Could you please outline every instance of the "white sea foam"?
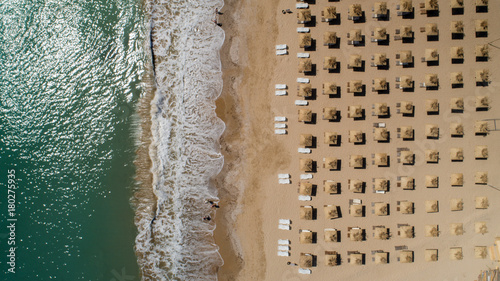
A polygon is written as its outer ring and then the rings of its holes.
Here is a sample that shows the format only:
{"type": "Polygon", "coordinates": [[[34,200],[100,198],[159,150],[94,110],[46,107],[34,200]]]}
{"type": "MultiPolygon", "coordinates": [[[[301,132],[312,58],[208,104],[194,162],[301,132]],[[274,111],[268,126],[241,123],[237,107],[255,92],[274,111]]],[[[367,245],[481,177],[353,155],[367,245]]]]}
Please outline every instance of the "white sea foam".
{"type": "Polygon", "coordinates": [[[145,7],[150,12],[152,23],[152,34],[157,88],[152,104],[152,142],[150,154],[152,160],[153,188],[158,199],[155,222],[151,224],[153,209],[150,213],[137,215],[137,222],[139,233],[136,240],[136,246],[138,261],[143,273],[143,280],[216,280],[216,268],[223,263],[218,251],[218,247],[213,242],[212,235],[215,225],[201,220],[204,216],[212,212],[211,206],[204,201],[208,199],[217,200],[217,191],[210,183],[211,179],[220,172],[223,162],[218,140],[225,128],[224,123],[215,115],[215,99],[220,95],[222,88],[221,64],[219,54],[224,38],[224,32],[212,22],[215,15],[215,8],[223,5],[223,1],[201,0],[152,0],[145,7]]]}

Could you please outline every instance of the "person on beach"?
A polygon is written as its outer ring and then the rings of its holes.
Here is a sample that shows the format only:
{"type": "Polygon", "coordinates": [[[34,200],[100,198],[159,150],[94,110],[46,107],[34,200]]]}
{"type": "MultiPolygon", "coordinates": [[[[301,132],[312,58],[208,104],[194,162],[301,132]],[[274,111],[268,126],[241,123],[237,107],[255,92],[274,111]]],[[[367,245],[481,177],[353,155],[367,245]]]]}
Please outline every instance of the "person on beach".
{"type": "Polygon", "coordinates": [[[206,216],[202,219],[205,221],[210,221],[211,219],[211,217],[210,216],[206,216]]]}

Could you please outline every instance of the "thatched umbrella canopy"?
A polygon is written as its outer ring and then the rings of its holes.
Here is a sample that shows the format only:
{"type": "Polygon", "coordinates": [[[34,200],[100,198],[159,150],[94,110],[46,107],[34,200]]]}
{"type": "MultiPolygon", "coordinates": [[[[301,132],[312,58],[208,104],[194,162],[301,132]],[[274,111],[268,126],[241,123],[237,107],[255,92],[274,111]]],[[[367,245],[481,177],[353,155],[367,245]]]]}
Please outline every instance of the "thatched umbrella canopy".
{"type": "Polygon", "coordinates": [[[364,163],[364,157],[361,155],[351,155],[350,158],[349,166],[355,168],[362,168],[364,163]]]}
{"type": "Polygon", "coordinates": [[[450,157],[452,161],[462,161],[464,159],[463,150],[462,148],[451,148],[450,151],[450,157]]]}
{"type": "Polygon", "coordinates": [[[300,244],[309,244],[313,243],[313,232],[312,232],[308,230],[301,230],[299,236],[299,240],[300,244]]]}
{"type": "Polygon", "coordinates": [[[302,147],[311,147],[313,144],[313,135],[311,134],[300,134],[299,141],[299,145],[302,147]]]}
{"type": "MultiPolygon", "coordinates": [[[[450,101],[450,106],[452,110],[464,110],[464,102],[463,98],[452,98],[450,101]]],[[[461,75],[461,72],[458,74],[461,75]]],[[[462,77],[459,78],[463,79],[462,77]]],[[[461,83],[460,81],[459,83],[461,83]]],[[[452,83],[453,85],[453,82],[452,83]]]]}
{"type": "Polygon", "coordinates": [[[336,107],[325,107],[327,108],[323,108],[323,120],[335,120],[337,117],[337,111],[336,107]]]}
{"type": "Polygon", "coordinates": [[[439,135],[439,129],[437,125],[433,124],[426,124],[425,131],[427,137],[438,137],[439,135]]]}
{"type": "Polygon", "coordinates": [[[299,266],[302,268],[309,268],[313,266],[313,256],[310,254],[301,253],[300,256],[299,262],[299,266]]]}
{"type": "Polygon", "coordinates": [[[464,0],[451,0],[451,8],[454,9],[463,8],[464,6],[464,0]]]}
{"type": "Polygon", "coordinates": [[[475,183],[478,184],[487,184],[488,182],[488,172],[476,172],[475,175],[475,183]]]}
{"type": "Polygon", "coordinates": [[[481,70],[476,70],[476,82],[482,83],[489,82],[489,70],[485,69],[479,69],[481,70]]]}
{"type": "Polygon", "coordinates": [[[387,216],[389,213],[389,204],[380,202],[378,202],[374,204],[374,206],[375,214],[378,216],[387,216]]]}
{"type": "Polygon", "coordinates": [[[334,205],[326,205],[324,206],[324,210],[325,218],[328,219],[335,219],[339,217],[338,210],[338,206],[334,205]]]}
{"type": "Polygon", "coordinates": [[[387,6],[387,2],[375,2],[374,7],[374,14],[379,15],[387,15],[388,11],[387,6]]]}
{"type": "Polygon", "coordinates": [[[412,177],[402,177],[401,181],[401,185],[403,189],[412,190],[414,189],[415,183],[414,178],[412,177]]]}
{"type": "MultiPolygon", "coordinates": [[[[299,58],[299,73],[306,72],[311,72],[312,70],[312,60],[309,58],[299,58]]],[[[308,85],[306,84],[299,84],[302,85],[308,85]]]]}
{"type": "Polygon", "coordinates": [[[464,32],[464,26],[463,21],[452,21],[450,27],[451,32],[457,34],[463,34],[464,32]]]}
{"type": "Polygon", "coordinates": [[[435,11],[439,10],[438,0],[426,0],[425,3],[425,9],[428,11],[435,11]]]}
{"type": "Polygon", "coordinates": [[[313,210],[312,206],[301,206],[300,209],[300,219],[311,220],[313,219],[313,210]]]}
{"type": "Polygon", "coordinates": [[[336,83],[326,82],[324,83],[323,84],[323,94],[326,95],[336,95],[337,93],[337,85],[336,83]]]}
{"type": "Polygon", "coordinates": [[[324,163],[323,165],[325,169],[332,170],[336,170],[338,167],[338,159],[336,158],[331,157],[327,157],[325,158],[324,159],[324,163]]]}
{"type": "Polygon", "coordinates": [[[349,131],[349,142],[354,143],[359,143],[363,142],[364,138],[363,133],[362,131],[356,131],[353,130],[349,131]]]}
{"type": "Polygon", "coordinates": [[[412,126],[403,126],[400,128],[401,134],[402,139],[406,140],[407,139],[413,139],[414,135],[414,130],[412,126]]]}
{"type": "MultiPolygon", "coordinates": [[[[362,80],[352,80],[349,82],[350,86],[349,86],[352,92],[357,93],[361,93],[363,90],[363,85],[362,80]]],[[[359,107],[361,111],[361,106],[359,106],[359,107]]]]}
{"type": "Polygon", "coordinates": [[[299,36],[299,47],[302,48],[306,48],[311,46],[312,42],[312,38],[310,33],[301,33],[299,36]]]}
{"type": "Polygon", "coordinates": [[[354,205],[350,205],[350,214],[355,217],[363,217],[363,210],[364,206],[362,205],[358,205],[352,204],[354,205]]]}
{"type": "Polygon", "coordinates": [[[324,234],[324,238],[325,242],[338,242],[338,231],[335,229],[325,229],[324,234]]]}
{"type": "Polygon", "coordinates": [[[439,202],[436,200],[426,200],[425,203],[425,209],[427,213],[434,213],[439,212],[439,202]]]}
{"type": "Polygon", "coordinates": [[[327,70],[331,70],[336,69],[337,66],[336,57],[326,57],[324,58],[323,69],[327,70]]]}
{"type": "Polygon", "coordinates": [[[335,132],[325,132],[324,135],[324,143],[330,145],[334,145],[338,144],[339,135],[335,132]]]}
{"type": "Polygon", "coordinates": [[[414,108],[413,102],[409,101],[402,101],[401,103],[401,107],[400,112],[403,114],[413,114],[414,108]]]}
{"type": "Polygon", "coordinates": [[[475,133],[478,134],[485,134],[489,133],[488,121],[476,121],[475,124],[475,133]]]}
{"type": "Polygon", "coordinates": [[[431,188],[437,188],[439,184],[439,177],[434,175],[426,175],[425,181],[426,183],[426,187],[431,188]]]}
{"type": "Polygon", "coordinates": [[[426,74],[425,77],[425,82],[428,87],[437,87],[439,82],[438,75],[436,74],[426,74]]]}
{"type": "Polygon", "coordinates": [[[376,53],[374,56],[374,61],[377,66],[383,66],[387,65],[387,57],[386,53],[376,53]]]}
{"type": "Polygon", "coordinates": [[[331,252],[325,251],[325,265],[328,266],[334,266],[338,265],[338,261],[339,257],[338,254],[335,253],[335,254],[331,252]]]}
{"type": "Polygon", "coordinates": [[[451,211],[462,211],[464,206],[464,203],[462,198],[454,198],[450,200],[450,207],[451,211]]]}
{"type": "Polygon", "coordinates": [[[336,32],[326,31],[325,33],[324,31],[323,42],[324,40],[324,45],[335,45],[337,43],[337,39],[336,32]]]}
{"type": "Polygon", "coordinates": [[[461,247],[452,247],[454,248],[450,248],[450,259],[453,260],[462,260],[463,258],[463,252],[461,247]]]}
{"type": "Polygon", "coordinates": [[[349,117],[354,118],[359,118],[363,116],[363,110],[360,104],[355,106],[348,106],[348,113],[349,117]]]}
{"type": "Polygon", "coordinates": [[[386,28],[378,27],[376,27],[373,36],[374,39],[379,40],[387,40],[388,35],[387,32],[386,28]]]}
{"type": "Polygon", "coordinates": [[[404,64],[412,63],[413,62],[413,58],[412,51],[409,50],[399,51],[400,57],[400,61],[404,64]]]}
{"type": "Polygon", "coordinates": [[[299,167],[301,171],[305,172],[309,172],[313,171],[313,160],[311,159],[300,159],[300,163],[299,167]]]}
{"type": "Polygon", "coordinates": [[[388,157],[387,153],[376,153],[375,156],[375,165],[380,166],[387,166],[388,164],[388,157]]]}
{"type": "Polygon", "coordinates": [[[490,102],[488,97],[486,96],[476,96],[475,103],[476,108],[479,109],[485,108],[489,108],[490,102]]]}
{"type": "Polygon", "coordinates": [[[401,82],[400,86],[404,89],[412,88],[414,83],[412,76],[408,75],[403,75],[405,76],[401,76],[401,82]]]}
{"type": "Polygon", "coordinates": [[[360,180],[350,180],[349,189],[354,192],[356,193],[360,193],[364,190],[363,189],[364,182],[360,180]]]}
{"type": "Polygon", "coordinates": [[[376,178],[374,182],[375,186],[375,190],[378,191],[386,191],[388,190],[389,182],[387,179],[383,178],[376,178]]]}
{"type": "Polygon", "coordinates": [[[401,29],[401,37],[404,38],[413,38],[413,33],[412,26],[410,25],[403,25],[401,29]]]}
{"type": "Polygon", "coordinates": [[[353,241],[362,241],[364,237],[364,230],[359,228],[354,228],[349,231],[350,235],[350,240],[353,241]]]}
{"type": "Polygon", "coordinates": [[[476,197],[475,200],[475,208],[478,209],[487,209],[489,206],[489,202],[488,197],[480,196],[482,197],[476,197]]]}
{"type": "Polygon", "coordinates": [[[348,14],[350,17],[357,18],[362,17],[363,12],[362,8],[360,4],[352,4],[349,6],[349,10],[348,14]]]}
{"type": "Polygon", "coordinates": [[[425,153],[425,158],[426,162],[431,163],[437,163],[439,159],[439,152],[436,150],[426,150],[425,153]]]}
{"type": "Polygon", "coordinates": [[[403,12],[409,13],[413,12],[413,9],[412,0],[400,0],[400,5],[402,13],[403,12]]]}
{"type": "Polygon", "coordinates": [[[336,6],[325,6],[323,10],[323,17],[324,17],[326,21],[330,21],[337,18],[336,6]]]}
{"type": "MultiPolygon", "coordinates": [[[[374,104],[375,110],[375,114],[379,116],[383,116],[388,115],[389,111],[389,109],[387,105],[387,103],[376,103],[374,104]]],[[[382,82],[377,84],[379,84],[384,83],[385,87],[387,87],[385,82],[385,78],[381,79],[375,79],[375,85],[378,82],[382,82]]]]}
{"type": "Polygon", "coordinates": [[[414,258],[414,254],[413,251],[404,250],[400,252],[400,262],[403,263],[413,263],[414,258]]]}
{"type": "Polygon", "coordinates": [[[338,193],[338,183],[334,181],[329,180],[325,180],[324,183],[324,189],[325,193],[334,194],[338,193]]]}
{"type": "Polygon", "coordinates": [[[425,261],[429,262],[433,262],[438,260],[438,250],[436,249],[426,249],[425,252],[425,261]]]}
{"type": "Polygon", "coordinates": [[[297,15],[298,23],[307,23],[311,21],[312,19],[312,17],[310,9],[300,9],[297,15]]]}
{"type": "Polygon", "coordinates": [[[313,186],[312,183],[306,182],[300,182],[299,189],[299,194],[302,195],[308,195],[308,196],[312,195],[312,190],[313,186]]]}
{"type": "Polygon", "coordinates": [[[374,131],[374,140],[377,141],[388,141],[389,139],[389,131],[385,128],[375,128],[374,131]]]}
{"type": "MultiPolygon", "coordinates": [[[[452,85],[464,84],[463,83],[463,76],[462,72],[454,72],[450,73],[450,80],[452,85]]],[[[463,104],[462,105],[462,110],[463,108],[463,104]]],[[[454,109],[453,106],[452,109],[454,109]]],[[[463,98],[462,101],[463,102],[463,98]]]]}
{"type": "Polygon", "coordinates": [[[413,214],[414,212],[414,203],[409,201],[402,201],[400,204],[400,212],[403,214],[413,214]]]}
{"type": "Polygon", "coordinates": [[[352,41],[357,42],[362,42],[363,40],[361,29],[352,29],[349,34],[352,39],[352,41]]]}
{"type": "Polygon", "coordinates": [[[298,93],[297,95],[301,97],[311,97],[312,95],[312,87],[310,83],[300,83],[298,87],[298,93]]]}
{"type": "Polygon", "coordinates": [[[374,256],[376,265],[377,264],[387,264],[388,262],[388,252],[376,252],[374,256]]]}
{"type": "Polygon", "coordinates": [[[414,238],[414,228],[415,227],[406,225],[407,226],[403,226],[399,227],[400,237],[403,238],[414,238]]]}
{"type": "Polygon", "coordinates": [[[484,234],[488,233],[488,229],[486,223],[487,222],[476,222],[475,225],[475,232],[479,234],[484,234]]]}
{"type": "Polygon", "coordinates": [[[474,249],[474,254],[475,258],[481,259],[485,259],[486,258],[488,254],[487,253],[487,247],[485,246],[475,246],[474,249]]]}
{"type": "Polygon", "coordinates": [[[429,48],[425,49],[425,60],[428,61],[438,61],[439,59],[439,55],[437,49],[436,49],[429,48]]]}
{"type": "Polygon", "coordinates": [[[312,120],[312,111],[308,109],[300,109],[298,112],[298,121],[301,122],[311,122],[312,120]]]}
{"type": "Polygon", "coordinates": [[[362,67],[362,59],[361,55],[357,54],[352,54],[354,55],[350,55],[349,67],[350,66],[352,68],[357,68],[362,67]]]}
{"type": "Polygon", "coordinates": [[[461,235],[463,235],[464,231],[463,227],[463,223],[454,223],[450,224],[450,230],[451,234],[456,236],[461,235]]]}
{"type": "Polygon", "coordinates": [[[488,6],[488,4],[489,0],[476,0],[476,6],[480,7],[484,7],[488,6]]]}
{"type": "MultiPolygon", "coordinates": [[[[386,78],[375,78],[374,81],[374,88],[376,91],[380,91],[387,90],[388,87],[387,80],[386,78]]],[[[387,104],[385,104],[385,109],[387,109],[387,104]]],[[[387,110],[386,111],[387,113],[387,110]]]]}
{"type": "Polygon", "coordinates": [[[475,20],[475,31],[478,32],[484,32],[488,31],[488,20],[484,19],[482,20],[475,20]]]}
{"type": "Polygon", "coordinates": [[[452,136],[463,136],[464,134],[464,129],[463,124],[459,123],[451,123],[450,126],[450,132],[452,136]]]}
{"type": "Polygon", "coordinates": [[[439,235],[439,230],[438,225],[425,225],[425,237],[438,237],[439,235]]]}
{"type": "Polygon", "coordinates": [[[414,153],[411,151],[402,151],[401,154],[400,158],[402,163],[405,164],[410,164],[408,165],[414,164],[415,158],[414,153]]]}
{"type": "Polygon", "coordinates": [[[389,229],[385,227],[376,227],[374,230],[374,238],[380,240],[385,240],[389,239],[389,229]]]}
{"type": "Polygon", "coordinates": [[[450,50],[450,54],[452,59],[463,59],[464,57],[464,52],[463,47],[459,46],[457,47],[452,47],[450,50]]]}
{"type": "Polygon", "coordinates": [[[476,45],[475,49],[475,53],[476,57],[488,57],[489,55],[489,49],[488,44],[483,44],[485,45],[476,45]]]}
{"type": "Polygon", "coordinates": [[[436,23],[427,23],[425,27],[425,32],[427,36],[437,36],[439,33],[438,27],[436,23]]]}
{"type": "Polygon", "coordinates": [[[362,265],[363,263],[363,254],[355,253],[351,253],[349,256],[351,266],[352,265],[362,265]]]}
{"type": "Polygon", "coordinates": [[[488,148],[486,145],[481,145],[483,146],[476,146],[475,149],[475,158],[478,159],[487,159],[489,155],[488,148]]]}

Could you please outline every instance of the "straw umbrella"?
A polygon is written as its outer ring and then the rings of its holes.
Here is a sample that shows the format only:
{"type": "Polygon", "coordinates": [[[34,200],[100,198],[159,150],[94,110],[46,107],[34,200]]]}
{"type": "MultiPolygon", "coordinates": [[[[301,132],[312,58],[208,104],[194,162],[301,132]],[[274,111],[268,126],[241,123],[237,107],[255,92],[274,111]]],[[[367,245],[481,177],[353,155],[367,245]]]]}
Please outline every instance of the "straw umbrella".
{"type": "Polygon", "coordinates": [[[312,111],[308,109],[300,109],[298,112],[298,121],[301,122],[311,122],[312,120],[312,111]]]}
{"type": "Polygon", "coordinates": [[[413,214],[414,212],[414,203],[409,201],[402,201],[400,204],[400,212],[403,214],[413,214]]]}
{"type": "Polygon", "coordinates": [[[362,265],[363,263],[363,254],[357,253],[351,253],[349,256],[350,264],[353,265],[362,265]]]}
{"type": "Polygon", "coordinates": [[[425,59],[427,62],[434,61],[438,61],[439,59],[439,55],[437,51],[437,49],[431,49],[427,48],[425,51],[425,59]]]}
{"type": "Polygon", "coordinates": [[[353,42],[361,42],[363,41],[363,37],[362,34],[361,29],[354,29],[349,32],[349,36],[350,36],[353,42]]]}
{"type": "Polygon", "coordinates": [[[300,9],[297,14],[298,23],[301,24],[310,22],[312,19],[312,17],[310,9],[300,9]]]}
{"type": "Polygon", "coordinates": [[[325,265],[328,266],[334,266],[338,265],[338,261],[339,257],[337,253],[336,252],[326,251],[325,252],[325,265]]]}
{"type": "Polygon", "coordinates": [[[414,164],[414,153],[411,151],[401,151],[401,155],[400,158],[402,163],[405,164],[410,165],[414,164]]]}
{"type": "Polygon", "coordinates": [[[349,11],[348,13],[349,17],[354,18],[354,19],[362,17],[363,12],[362,8],[360,4],[351,4],[349,7],[349,11]]]}
{"type": "Polygon", "coordinates": [[[437,200],[426,200],[425,203],[425,209],[427,213],[434,213],[439,212],[439,204],[437,200]]]}
{"type": "Polygon", "coordinates": [[[409,89],[413,88],[414,82],[412,78],[412,76],[408,75],[403,75],[405,76],[401,76],[400,79],[401,82],[400,87],[404,89],[409,89]]]}
{"type": "Polygon", "coordinates": [[[364,230],[359,228],[353,228],[349,230],[350,235],[350,240],[352,241],[356,241],[358,242],[363,240],[364,236],[364,230]]]}
{"type": "Polygon", "coordinates": [[[312,87],[310,83],[300,83],[298,87],[298,93],[297,95],[301,97],[311,97],[312,95],[312,87]]]}
{"type": "MultiPolygon", "coordinates": [[[[387,90],[388,87],[387,80],[386,78],[375,78],[374,81],[374,87],[375,91],[383,91],[387,90]]],[[[387,109],[387,104],[385,104],[385,109],[387,109]]]]}
{"type": "Polygon", "coordinates": [[[323,108],[323,120],[335,120],[337,117],[337,111],[336,107],[325,107],[327,108],[323,108]]]}
{"type": "Polygon", "coordinates": [[[426,249],[425,252],[424,257],[425,255],[425,261],[429,262],[433,262],[438,260],[438,250],[436,249],[426,249]]]}
{"type": "Polygon", "coordinates": [[[439,235],[439,230],[438,225],[425,225],[425,237],[438,237],[439,235]]]}
{"type": "Polygon", "coordinates": [[[463,259],[463,255],[462,248],[460,247],[452,247],[454,248],[450,248],[450,259],[453,260],[461,260],[463,259]]]}
{"type": "Polygon", "coordinates": [[[459,123],[451,123],[450,126],[450,132],[452,136],[463,136],[464,134],[464,129],[463,124],[459,123]]]}
{"type": "Polygon", "coordinates": [[[403,114],[413,114],[414,110],[414,107],[413,102],[409,101],[402,101],[401,103],[401,107],[400,112],[403,114]]]}
{"type": "Polygon", "coordinates": [[[477,110],[478,109],[485,109],[489,108],[489,104],[490,102],[488,97],[486,96],[476,96],[475,105],[477,110]]]}
{"type": "Polygon", "coordinates": [[[400,252],[400,262],[403,263],[413,263],[414,255],[413,251],[404,250],[400,252]]]}
{"type": "Polygon", "coordinates": [[[463,47],[459,46],[460,47],[451,47],[450,52],[451,58],[454,59],[463,59],[464,57],[464,52],[463,47]]]}
{"type": "Polygon", "coordinates": [[[354,55],[350,55],[349,67],[352,68],[358,68],[362,67],[362,59],[361,55],[357,54],[352,54],[354,55]]]}
{"type": "Polygon", "coordinates": [[[388,141],[389,139],[389,131],[385,128],[375,128],[374,131],[374,140],[377,141],[388,141]]]}
{"type": "Polygon", "coordinates": [[[409,13],[413,12],[413,9],[412,0],[400,0],[400,4],[401,10],[402,12],[409,13]]]}
{"type": "Polygon", "coordinates": [[[338,169],[338,160],[337,158],[327,157],[324,159],[323,167],[326,169],[330,170],[334,170],[338,169]]]}
{"type": "Polygon", "coordinates": [[[376,265],[377,264],[387,264],[388,262],[388,252],[376,252],[374,256],[376,265]]]}
{"type": "Polygon", "coordinates": [[[489,201],[487,197],[482,196],[480,197],[476,197],[475,200],[475,208],[478,209],[487,209],[489,206],[489,201]]]}
{"type": "Polygon", "coordinates": [[[439,82],[438,75],[436,74],[427,74],[426,73],[425,78],[426,87],[437,87],[439,82]]]}
{"type": "Polygon", "coordinates": [[[323,16],[325,21],[327,22],[332,21],[337,18],[336,6],[328,6],[323,8],[323,16]]]}
{"type": "Polygon", "coordinates": [[[350,180],[349,187],[349,189],[355,193],[362,193],[363,191],[364,182],[360,180],[350,180]]]}
{"type": "Polygon", "coordinates": [[[450,200],[450,207],[451,211],[462,211],[464,206],[464,203],[462,198],[454,198],[450,200]]]}
{"type": "Polygon", "coordinates": [[[426,150],[425,153],[425,158],[427,163],[437,163],[439,159],[439,152],[436,150],[426,150]]]}
{"type": "Polygon", "coordinates": [[[305,172],[309,172],[313,171],[313,160],[311,159],[300,159],[300,163],[299,167],[301,171],[305,172]]]}
{"type": "Polygon", "coordinates": [[[387,203],[383,203],[380,202],[376,203],[374,205],[375,214],[378,216],[387,216],[389,213],[389,206],[387,203]]]}
{"type": "Polygon", "coordinates": [[[476,70],[476,76],[475,74],[476,79],[476,83],[488,83],[489,81],[489,70],[485,69],[479,69],[481,70],[476,70]]]}
{"type": "Polygon", "coordinates": [[[374,59],[375,65],[380,66],[386,66],[387,64],[387,57],[386,53],[377,53],[374,55],[374,59]]]}
{"type": "MultiPolygon", "coordinates": [[[[413,63],[413,58],[412,51],[408,50],[404,50],[406,51],[401,51],[399,52],[400,58],[401,63],[405,64],[409,64],[413,63]]],[[[410,80],[412,80],[411,77],[412,76],[409,76],[410,80]]]]}
{"type": "Polygon", "coordinates": [[[433,124],[426,124],[425,131],[427,137],[430,138],[435,138],[439,137],[439,129],[437,125],[433,124]]]}
{"type": "Polygon", "coordinates": [[[323,84],[323,94],[326,95],[336,95],[337,93],[337,85],[336,83],[326,82],[324,83],[323,84]]]}
{"type": "Polygon", "coordinates": [[[402,177],[401,180],[401,185],[403,189],[408,190],[413,190],[415,185],[415,183],[414,178],[410,177],[402,177]]]}
{"type": "Polygon", "coordinates": [[[312,195],[312,190],[313,186],[312,183],[306,182],[300,182],[299,187],[299,194],[302,195],[308,195],[308,196],[312,195]]]}
{"type": "Polygon", "coordinates": [[[375,190],[378,191],[388,191],[389,181],[387,179],[381,178],[376,178],[374,181],[375,186],[375,190]]]}
{"type": "Polygon", "coordinates": [[[451,178],[450,181],[452,186],[463,186],[463,174],[461,173],[453,173],[455,174],[451,174],[451,178]]]}
{"type": "Polygon", "coordinates": [[[354,143],[362,143],[364,140],[363,132],[361,131],[356,131],[352,130],[350,131],[349,132],[349,142],[354,143]]]}
{"type": "Polygon", "coordinates": [[[437,24],[433,23],[427,23],[425,27],[425,32],[427,36],[436,36],[440,33],[439,32],[437,24]]]}
{"type": "Polygon", "coordinates": [[[476,57],[488,57],[489,55],[489,48],[487,44],[483,45],[476,45],[475,48],[475,53],[476,57]]]}
{"type": "Polygon", "coordinates": [[[307,48],[311,46],[312,45],[312,41],[311,34],[309,33],[303,33],[299,35],[299,47],[302,48],[307,48]]]}
{"type": "Polygon", "coordinates": [[[487,32],[488,30],[488,20],[482,19],[484,20],[475,20],[475,31],[478,32],[487,32]]]}
{"type": "Polygon", "coordinates": [[[324,210],[325,218],[328,219],[335,219],[339,217],[338,210],[338,206],[334,205],[326,205],[324,206],[324,210]]]}
{"type": "Polygon", "coordinates": [[[388,240],[389,238],[389,229],[385,227],[379,226],[374,228],[374,238],[380,240],[388,240]]]}
{"type": "Polygon", "coordinates": [[[300,134],[299,141],[299,145],[302,147],[311,147],[313,144],[313,135],[311,134],[300,134]]]}
{"type": "Polygon", "coordinates": [[[488,5],[489,0],[476,0],[476,6],[479,7],[487,7],[488,5]]]}
{"type": "MultiPolygon", "coordinates": [[[[375,110],[375,114],[378,116],[385,116],[389,114],[389,109],[387,105],[387,103],[375,103],[374,106],[375,110]]],[[[375,79],[376,85],[379,81],[383,81],[385,86],[386,86],[385,81],[385,77],[383,80],[381,79],[375,79]]],[[[378,84],[380,84],[379,82],[378,84]]]]}
{"type": "Polygon", "coordinates": [[[475,258],[480,259],[485,259],[487,256],[487,247],[485,246],[475,246],[474,249],[474,254],[475,258]]]}
{"type": "Polygon", "coordinates": [[[299,236],[299,240],[300,244],[312,244],[313,242],[313,232],[312,232],[308,230],[301,230],[299,236]]]}
{"type": "Polygon", "coordinates": [[[450,73],[450,80],[452,85],[458,85],[463,84],[463,76],[462,72],[454,72],[450,73]]]}
{"type": "Polygon", "coordinates": [[[437,188],[439,184],[439,177],[434,175],[426,175],[425,181],[427,189],[428,188],[437,188]]]}
{"type": "Polygon", "coordinates": [[[475,134],[487,134],[489,133],[489,129],[487,121],[476,121],[475,124],[475,134]]]}
{"type": "Polygon", "coordinates": [[[330,145],[337,145],[339,140],[339,137],[337,133],[335,132],[325,132],[324,135],[324,143],[330,145]]]}
{"type": "Polygon", "coordinates": [[[325,180],[324,183],[324,189],[325,193],[334,194],[338,193],[338,183],[334,181],[329,180],[325,180]]]}
{"type": "Polygon", "coordinates": [[[383,41],[387,40],[388,36],[386,28],[378,27],[376,27],[374,32],[373,35],[373,39],[377,40],[378,41],[383,41]]]}
{"type": "Polygon", "coordinates": [[[363,168],[364,162],[364,157],[361,155],[351,155],[350,158],[349,166],[355,168],[363,168]]]}
{"type": "Polygon", "coordinates": [[[450,157],[452,161],[463,161],[464,157],[463,153],[463,149],[461,148],[451,148],[450,151],[450,157]]]}
{"type": "Polygon", "coordinates": [[[353,204],[354,205],[350,205],[350,214],[354,217],[362,217],[364,216],[363,211],[364,207],[363,205],[359,205],[353,204]]]}
{"type": "Polygon", "coordinates": [[[451,32],[455,34],[463,34],[464,32],[464,26],[463,21],[452,21],[450,27],[451,32]]]}
{"type": "Polygon", "coordinates": [[[400,226],[399,229],[400,237],[403,238],[414,238],[414,228],[415,227],[406,225],[404,226],[400,226]]]}
{"type": "Polygon", "coordinates": [[[387,153],[376,153],[375,156],[375,165],[380,166],[387,166],[388,164],[388,157],[387,153]]]}
{"type": "Polygon", "coordinates": [[[301,206],[300,209],[300,219],[308,220],[312,220],[313,218],[313,210],[312,206],[301,206]]]}
{"type": "MultiPolygon", "coordinates": [[[[401,29],[401,37],[404,38],[413,38],[413,33],[412,26],[410,25],[403,25],[401,29]]],[[[410,8],[413,9],[413,8],[414,7],[410,8]]],[[[409,11],[412,12],[412,11],[413,10],[409,11]]]]}
{"type": "Polygon", "coordinates": [[[452,9],[456,9],[463,8],[464,6],[464,0],[452,0],[451,3],[451,7],[452,9]]]}
{"type": "Polygon", "coordinates": [[[309,268],[313,266],[313,257],[311,254],[301,253],[300,255],[299,264],[301,268],[309,268]]]}
{"type": "MultiPolygon", "coordinates": [[[[307,72],[311,72],[312,70],[312,60],[309,58],[300,58],[299,61],[299,73],[307,72]]],[[[299,84],[302,85],[308,85],[306,84],[299,84]]]]}
{"type": "MultiPolygon", "coordinates": [[[[363,91],[363,87],[362,80],[351,80],[348,85],[348,92],[358,93],[362,93],[363,91]]],[[[361,106],[359,106],[359,107],[361,111],[361,106]]]]}
{"type": "Polygon", "coordinates": [[[487,222],[476,222],[475,225],[475,232],[479,234],[484,234],[488,233],[488,229],[486,223],[487,222]]]}
{"type": "Polygon", "coordinates": [[[426,0],[425,3],[425,9],[428,11],[437,11],[439,8],[438,1],[436,0],[426,0]]]}
{"type": "Polygon", "coordinates": [[[414,137],[414,128],[413,130],[412,126],[403,126],[400,128],[401,134],[401,136],[403,140],[407,140],[415,138],[414,137]]]}
{"type": "Polygon", "coordinates": [[[452,110],[457,110],[459,111],[464,110],[464,102],[463,98],[452,98],[450,101],[450,106],[452,110]]]}
{"type": "Polygon", "coordinates": [[[386,16],[388,12],[387,6],[387,2],[375,2],[374,7],[374,13],[375,15],[386,16]]]}
{"type": "Polygon", "coordinates": [[[329,56],[324,58],[323,69],[326,70],[333,70],[337,68],[337,66],[336,57],[333,57],[329,56]]]}
{"type": "Polygon", "coordinates": [[[483,146],[476,146],[475,149],[475,158],[478,159],[487,159],[489,155],[488,148],[486,145],[481,145],[483,146]]]}
{"type": "Polygon", "coordinates": [[[325,33],[324,31],[323,39],[324,43],[323,41],[324,46],[332,46],[337,44],[337,39],[336,32],[326,31],[325,33]]]}
{"type": "Polygon", "coordinates": [[[487,184],[488,182],[488,172],[476,172],[475,175],[475,183],[478,184],[487,184]]]}
{"type": "Polygon", "coordinates": [[[456,236],[463,235],[464,231],[463,227],[463,223],[453,223],[451,224],[450,225],[450,230],[451,234],[456,236]]]}
{"type": "Polygon", "coordinates": [[[338,231],[335,229],[325,229],[324,232],[324,238],[325,242],[338,242],[338,231]]]}

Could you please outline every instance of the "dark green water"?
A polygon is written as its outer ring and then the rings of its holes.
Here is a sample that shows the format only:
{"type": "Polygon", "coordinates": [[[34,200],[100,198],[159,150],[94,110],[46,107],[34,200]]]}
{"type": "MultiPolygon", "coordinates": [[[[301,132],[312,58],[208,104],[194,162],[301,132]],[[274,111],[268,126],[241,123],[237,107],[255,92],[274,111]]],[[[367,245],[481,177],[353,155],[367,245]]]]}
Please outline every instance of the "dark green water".
{"type": "Polygon", "coordinates": [[[136,230],[134,223],[134,212],[130,203],[134,186],[135,129],[134,122],[135,106],[142,93],[140,83],[145,57],[143,48],[144,30],[144,14],[139,0],[106,1],[102,0],[45,1],[41,0],[0,0],[0,247],[0,280],[139,280],[137,260],[133,249],[136,230]],[[9,231],[7,218],[15,219],[15,273],[9,273],[9,231]],[[10,217],[8,207],[8,172],[15,169],[15,215],[10,217]]]}

